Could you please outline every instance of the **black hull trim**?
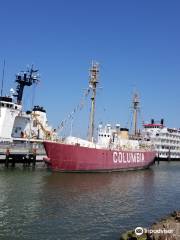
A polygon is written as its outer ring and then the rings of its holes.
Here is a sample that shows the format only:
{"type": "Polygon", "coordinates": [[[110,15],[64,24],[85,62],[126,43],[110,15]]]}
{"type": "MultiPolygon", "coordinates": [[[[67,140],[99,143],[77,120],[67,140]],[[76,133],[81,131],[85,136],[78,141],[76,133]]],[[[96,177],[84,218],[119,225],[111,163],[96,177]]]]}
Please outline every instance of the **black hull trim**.
{"type": "Polygon", "coordinates": [[[172,161],[180,161],[180,158],[166,158],[156,157],[155,160],[156,162],[161,161],[167,161],[165,162],[172,161]]]}

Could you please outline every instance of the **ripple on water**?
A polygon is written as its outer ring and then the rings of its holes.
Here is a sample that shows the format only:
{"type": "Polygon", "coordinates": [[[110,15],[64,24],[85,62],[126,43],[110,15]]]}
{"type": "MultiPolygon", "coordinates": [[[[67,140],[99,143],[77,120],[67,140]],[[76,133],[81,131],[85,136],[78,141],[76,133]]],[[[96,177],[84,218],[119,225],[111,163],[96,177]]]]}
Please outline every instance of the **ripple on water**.
{"type": "Polygon", "coordinates": [[[148,170],[130,172],[91,174],[76,174],[52,173],[44,169],[38,169],[34,171],[28,170],[16,169],[13,171],[0,169],[0,238],[5,239],[60,239],[64,240],[79,239],[85,240],[94,239],[118,239],[121,232],[127,229],[131,229],[137,226],[146,226],[175,209],[179,209],[180,195],[180,163],[162,163],[148,170]]]}

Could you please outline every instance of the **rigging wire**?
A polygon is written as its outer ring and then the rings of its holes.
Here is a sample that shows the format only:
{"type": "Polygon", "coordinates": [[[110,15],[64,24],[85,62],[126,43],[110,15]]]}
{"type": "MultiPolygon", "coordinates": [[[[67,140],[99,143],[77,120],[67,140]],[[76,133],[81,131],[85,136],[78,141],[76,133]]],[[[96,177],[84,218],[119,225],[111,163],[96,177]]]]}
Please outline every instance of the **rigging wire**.
{"type": "Polygon", "coordinates": [[[62,131],[67,125],[68,121],[72,120],[70,121],[72,121],[73,118],[74,120],[74,114],[81,111],[83,108],[85,104],[85,102],[90,92],[90,87],[88,87],[83,95],[83,97],[79,104],[73,109],[73,111],[69,114],[68,115],[64,120],[62,120],[57,128],[57,131],[62,131]]]}
{"type": "MultiPolygon", "coordinates": [[[[3,65],[2,78],[1,92],[1,98],[3,95],[4,81],[5,71],[5,60],[4,58],[3,65]]],[[[0,117],[1,115],[1,105],[0,107],[0,117]]]]}
{"type": "Polygon", "coordinates": [[[3,65],[2,78],[1,92],[1,98],[3,95],[4,81],[5,73],[5,60],[4,58],[3,65]]]}

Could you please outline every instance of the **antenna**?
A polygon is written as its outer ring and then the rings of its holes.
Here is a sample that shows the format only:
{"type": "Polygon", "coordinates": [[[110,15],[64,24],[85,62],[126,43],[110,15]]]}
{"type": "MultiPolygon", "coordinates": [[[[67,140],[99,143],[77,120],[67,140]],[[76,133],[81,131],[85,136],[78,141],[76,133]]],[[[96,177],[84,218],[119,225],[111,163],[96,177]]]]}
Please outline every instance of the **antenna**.
{"type": "Polygon", "coordinates": [[[4,58],[3,65],[2,78],[1,92],[1,98],[3,95],[4,81],[5,69],[5,60],[4,58]]]}
{"type": "Polygon", "coordinates": [[[16,75],[16,80],[15,80],[17,84],[18,84],[16,88],[16,92],[13,96],[17,98],[17,104],[21,104],[22,102],[23,93],[25,85],[26,86],[31,86],[31,85],[39,82],[39,75],[37,74],[38,70],[36,69],[35,71],[33,68],[33,64],[30,70],[29,68],[26,72],[22,72],[21,74],[16,75]]]}

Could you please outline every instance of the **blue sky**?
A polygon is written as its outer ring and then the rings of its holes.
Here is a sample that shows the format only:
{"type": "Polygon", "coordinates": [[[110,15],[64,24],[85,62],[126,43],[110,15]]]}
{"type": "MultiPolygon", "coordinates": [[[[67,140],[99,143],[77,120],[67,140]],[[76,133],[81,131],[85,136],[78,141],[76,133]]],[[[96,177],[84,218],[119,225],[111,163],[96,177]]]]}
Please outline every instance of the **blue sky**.
{"type": "MultiPolygon", "coordinates": [[[[35,103],[43,106],[47,109],[49,120],[54,127],[72,111],[80,101],[84,90],[88,85],[88,70],[93,59],[100,63],[100,87],[97,94],[96,123],[100,121],[114,123],[119,122],[123,127],[127,124],[130,114],[130,105],[133,89],[137,89],[140,94],[141,102],[141,114],[140,121],[147,121],[153,118],[157,119],[164,118],[167,125],[171,127],[180,127],[180,33],[180,1],[159,1],[129,0],[125,1],[117,0],[106,1],[66,0],[53,0],[49,1],[35,0],[28,1],[24,0],[13,1],[1,1],[0,14],[0,69],[2,69],[3,59],[6,59],[5,86],[4,92],[8,92],[13,84],[15,73],[26,68],[27,64],[34,64],[39,68],[41,76],[41,82],[36,89],[35,103]]],[[[82,112],[75,115],[73,132],[77,135],[86,134],[87,130],[90,106],[88,102],[82,112]]],[[[26,95],[24,102],[27,109],[31,106],[31,97],[32,89],[26,89],[26,95]]]]}

